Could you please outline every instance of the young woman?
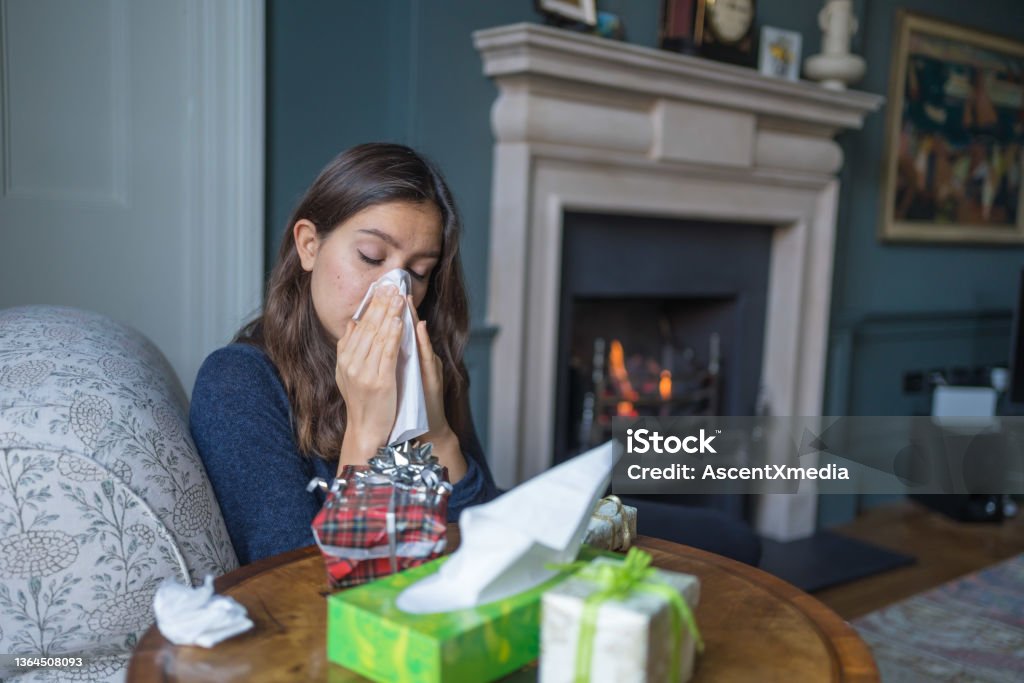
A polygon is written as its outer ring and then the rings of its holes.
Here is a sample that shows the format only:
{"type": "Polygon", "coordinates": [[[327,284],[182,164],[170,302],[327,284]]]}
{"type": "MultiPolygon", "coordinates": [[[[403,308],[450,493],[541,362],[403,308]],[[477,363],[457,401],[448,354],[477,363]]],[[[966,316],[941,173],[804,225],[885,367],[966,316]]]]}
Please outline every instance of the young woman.
{"type": "Polygon", "coordinates": [[[459,216],[449,190],[436,167],[412,150],[396,144],[366,144],[350,149],[333,160],[310,187],[290,221],[268,284],[264,313],[241,330],[233,343],[211,354],[200,369],[193,392],[190,417],[192,434],[219,502],[239,561],[244,563],[313,543],[310,524],[325,500],[322,492],[308,493],[305,488],[311,477],[333,478],[343,464],[365,464],[387,440],[397,413],[396,367],[405,299],[392,287],[380,288],[357,323],[352,318],[371,283],[397,267],[411,274],[411,293],[430,430],[419,439],[429,442],[455,487],[447,507],[450,521],[465,507],[491,499],[497,493],[472,424],[463,354],[468,334],[467,302],[459,255],[459,216]]]}

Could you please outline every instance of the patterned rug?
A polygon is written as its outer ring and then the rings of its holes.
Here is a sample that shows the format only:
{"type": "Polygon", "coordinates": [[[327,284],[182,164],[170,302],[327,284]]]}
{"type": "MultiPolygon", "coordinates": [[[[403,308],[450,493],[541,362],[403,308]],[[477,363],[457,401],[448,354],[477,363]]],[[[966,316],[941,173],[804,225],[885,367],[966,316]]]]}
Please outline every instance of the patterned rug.
{"type": "Polygon", "coordinates": [[[882,683],[954,682],[959,683],[1018,683],[1024,680],[1024,554],[884,608],[852,622],[872,649],[882,675],[882,683]]]}

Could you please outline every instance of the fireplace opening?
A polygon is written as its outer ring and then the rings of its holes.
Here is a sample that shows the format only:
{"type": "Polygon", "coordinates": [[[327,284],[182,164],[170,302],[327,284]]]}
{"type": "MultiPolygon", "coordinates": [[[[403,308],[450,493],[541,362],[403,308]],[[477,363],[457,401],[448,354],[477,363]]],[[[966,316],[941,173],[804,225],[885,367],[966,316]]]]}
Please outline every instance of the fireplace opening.
{"type": "MultiPolygon", "coordinates": [[[[652,217],[569,212],[564,217],[558,342],[554,455],[558,463],[610,437],[611,417],[617,414],[660,415],[754,415],[760,384],[772,236],[772,226],[652,217]]],[[[748,517],[744,501],[709,495],[716,500],[698,502],[733,512],[736,517],[748,517]]],[[[696,504],[698,496],[689,496],[683,504],[696,504]]]]}
{"type": "Polygon", "coordinates": [[[571,452],[581,452],[611,438],[611,421],[614,416],[716,415],[721,413],[723,393],[723,356],[731,355],[732,340],[728,334],[733,322],[735,298],[600,298],[580,297],[574,301],[574,318],[569,326],[568,363],[566,394],[566,447],[571,452]],[[723,331],[726,335],[727,349],[722,347],[723,331]]]}

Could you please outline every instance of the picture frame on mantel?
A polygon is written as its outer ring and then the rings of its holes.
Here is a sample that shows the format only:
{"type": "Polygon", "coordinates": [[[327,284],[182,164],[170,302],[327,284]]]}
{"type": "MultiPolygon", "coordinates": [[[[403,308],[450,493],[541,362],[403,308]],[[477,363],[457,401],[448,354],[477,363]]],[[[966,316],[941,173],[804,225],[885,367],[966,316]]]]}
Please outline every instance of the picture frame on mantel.
{"type": "Polygon", "coordinates": [[[535,0],[536,7],[541,12],[550,16],[554,16],[563,21],[578,22],[591,26],[595,26],[597,22],[596,0],[535,0]]]}
{"type": "Polygon", "coordinates": [[[760,36],[758,70],[763,74],[792,81],[799,81],[801,59],[802,35],[798,32],[786,30],[769,26],[762,26],[760,36]]]}
{"type": "Polygon", "coordinates": [[[879,236],[885,242],[977,243],[1024,243],[1024,213],[1022,209],[1024,130],[1024,43],[901,10],[896,23],[892,51],[879,236]]]}

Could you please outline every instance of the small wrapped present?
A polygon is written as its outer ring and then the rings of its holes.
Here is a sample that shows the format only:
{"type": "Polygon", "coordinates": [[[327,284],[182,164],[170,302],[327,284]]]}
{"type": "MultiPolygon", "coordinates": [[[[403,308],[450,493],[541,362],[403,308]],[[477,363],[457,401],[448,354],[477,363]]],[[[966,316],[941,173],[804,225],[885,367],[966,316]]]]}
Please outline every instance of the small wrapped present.
{"type": "Polygon", "coordinates": [[[601,557],[586,565],[576,575],[544,593],[542,600],[540,683],[581,683],[585,681],[616,683],[678,683],[688,681],[692,675],[696,654],[703,646],[692,611],[699,599],[699,580],[693,576],[650,568],[651,555],[633,547],[622,562],[601,557]]]}
{"type": "Polygon", "coordinates": [[[610,495],[598,501],[590,518],[583,542],[596,548],[620,552],[625,552],[631,547],[637,534],[637,508],[625,505],[616,495],[610,495]]]}
{"type": "Polygon", "coordinates": [[[431,453],[431,444],[413,446],[408,442],[399,446],[381,448],[366,466],[345,466],[331,485],[316,477],[307,488],[311,491],[317,486],[327,489],[327,499],[312,523],[314,537],[324,556],[329,582],[335,588],[351,586],[422,564],[441,555],[446,545],[447,505],[452,486],[447,479],[447,472],[431,453]]]}

